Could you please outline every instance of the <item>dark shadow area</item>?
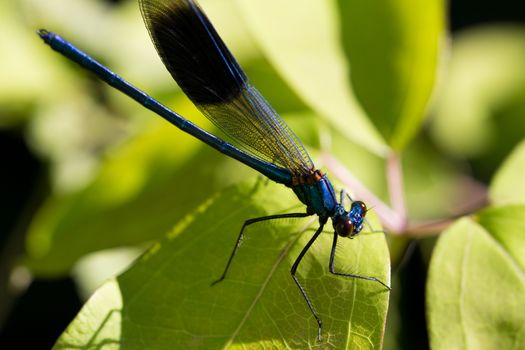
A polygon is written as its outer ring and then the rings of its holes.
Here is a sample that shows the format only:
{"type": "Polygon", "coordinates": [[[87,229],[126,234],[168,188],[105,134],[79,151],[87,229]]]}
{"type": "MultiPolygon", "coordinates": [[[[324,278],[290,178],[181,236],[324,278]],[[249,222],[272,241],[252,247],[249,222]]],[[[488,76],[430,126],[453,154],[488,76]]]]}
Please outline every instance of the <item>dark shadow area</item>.
{"type": "Polygon", "coordinates": [[[517,0],[504,0],[496,2],[487,0],[453,0],[448,2],[449,10],[449,24],[452,32],[474,26],[491,23],[500,22],[508,22],[525,23],[525,2],[517,0]]]}
{"type": "Polygon", "coordinates": [[[61,334],[80,309],[82,303],[77,294],[74,283],[70,278],[56,280],[35,280],[23,295],[16,302],[5,325],[0,332],[0,348],[5,349],[50,349],[61,334]]]}

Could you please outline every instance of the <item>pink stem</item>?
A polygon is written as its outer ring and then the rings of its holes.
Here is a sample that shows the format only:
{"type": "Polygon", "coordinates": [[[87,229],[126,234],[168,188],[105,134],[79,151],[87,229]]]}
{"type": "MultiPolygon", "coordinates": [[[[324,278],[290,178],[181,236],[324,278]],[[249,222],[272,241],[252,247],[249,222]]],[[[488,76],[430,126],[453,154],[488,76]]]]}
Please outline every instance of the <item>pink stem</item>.
{"type": "Polygon", "coordinates": [[[386,175],[390,200],[393,211],[397,214],[398,225],[396,231],[398,232],[402,232],[406,229],[407,223],[407,216],[404,192],[404,186],[401,160],[399,154],[392,152],[388,155],[387,162],[386,175]]]}

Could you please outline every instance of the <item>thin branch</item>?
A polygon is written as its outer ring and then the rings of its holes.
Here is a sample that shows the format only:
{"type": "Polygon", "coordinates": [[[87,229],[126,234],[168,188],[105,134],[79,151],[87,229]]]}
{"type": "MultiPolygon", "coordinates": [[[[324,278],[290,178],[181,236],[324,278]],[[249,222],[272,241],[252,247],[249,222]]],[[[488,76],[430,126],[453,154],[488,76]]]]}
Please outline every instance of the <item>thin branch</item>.
{"type": "Polygon", "coordinates": [[[442,232],[448,228],[457,218],[451,218],[449,219],[445,219],[432,221],[413,224],[408,225],[402,235],[413,237],[419,237],[419,238],[431,236],[436,235],[442,232]]]}
{"type": "Polygon", "coordinates": [[[487,206],[490,203],[489,198],[488,189],[486,185],[468,176],[464,176],[460,178],[458,187],[460,190],[460,196],[457,196],[463,200],[459,203],[455,203],[452,215],[456,217],[467,215],[487,206]]]}

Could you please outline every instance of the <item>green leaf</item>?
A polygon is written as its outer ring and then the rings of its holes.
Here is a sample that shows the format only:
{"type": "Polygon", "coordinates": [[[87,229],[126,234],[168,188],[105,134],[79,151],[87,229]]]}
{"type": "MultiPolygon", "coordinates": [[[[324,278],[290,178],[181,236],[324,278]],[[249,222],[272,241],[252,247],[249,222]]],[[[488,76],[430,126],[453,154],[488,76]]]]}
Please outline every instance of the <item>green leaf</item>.
{"type": "Polygon", "coordinates": [[[525,271],[525,234],[525,205],[508,205],[506,206],[489,208],[481,212],[478,216],[478,220],[481,225],[487,229],[503,248],[515,261],[520,267],[522,271],[525,271]]]}
{"type": "Polygon", "coordinates": [[[525,141],[522,141],[514,150],[499,169],[495,175],[490,187],[490,197],[492,202],[496,204],[521,203],[525,203],[525,186],[523,180],[523,174],[525,174],[525,141]]]}
{"type": "MultiPolygon", "coordinates": [[[[455,223],[440,236],[431,261],[427,289],[427,315],[431,345],[433,349],[467,348],[474,349],[507,349],[520,348],[525,342],[525,315],[522,310],[525,303],[525,281],[523,265],[518,264],[513,252],[506,250],[511,242],[519,241],[523,249],[523,240],[511,235],[502,234],[502,228],[491,225],[482,227],[471,219],[465,218],[455,223]]],[[[525,206],[506,219],[500,217],[498,212],[480,214],[482,224],[507,221],[505,227],[509,227],[517,220],[525,220],[525,206]]],[[[518,227],[511,233],[522,235],[523,229],[518,227]]]]}
{"type": "Polygon", "coordinates": [[[378,132],[374,128],[355,99],[348,81],[346,78],[348,70],[339,41],[337,17],[333,3],[323,0],[311,0],[306,3],[301,0],[280,1],[276,0],[237,0],[246,22],[264,53],[284,78],[309,107],[331,122],[338,130],[353,141],[376,153],[383,154],[387,148],[378,132]]]}
{"type": "Polygon", "coordinates": [[[445,36],[445,17],[446,5],[444,0],[434,0],[426,1],[408,0],[356,1],[338,0],[341,19],[343,44],[351,68],[349,76],[357,98],[377,128],[390,145],[397,150],[403,149],[419,130],[426,115],[426,110],[436,79],[445,36]]]}
{"type": "MultiPolygon", "coordinates": [[[[214,286],[209,285],[222,273],[243,221],[252,217],[287,212],[300,212],[304,210],[291,191],[283,186],[258,181],[231,188],[209,200],[193,215],[180,224],[164,239],[157,243],[126,272],[103,286],[94,294],[57,342],[55,349],[75,348],[84,349],[109,345],[129,349],[210,349],[309,348],[337,349],[350,348],[381,348],[389,292],[377,282],[334,276],[327,271],[332,235],[330,227],[321,235],[304,258],[298,269],[298,276],[323,321],[323,344],[317,342],[317,325],[290,274],[291,265],[317,226],[315,218],[277,220],[255,224],[249,228],[225,280],[214,286]]],[[[352,240],[343,239],[336,255],[336,267],[342,271],[377,277],[389,284],[389,257],[383,234],[366,234],[352,240]]]]}

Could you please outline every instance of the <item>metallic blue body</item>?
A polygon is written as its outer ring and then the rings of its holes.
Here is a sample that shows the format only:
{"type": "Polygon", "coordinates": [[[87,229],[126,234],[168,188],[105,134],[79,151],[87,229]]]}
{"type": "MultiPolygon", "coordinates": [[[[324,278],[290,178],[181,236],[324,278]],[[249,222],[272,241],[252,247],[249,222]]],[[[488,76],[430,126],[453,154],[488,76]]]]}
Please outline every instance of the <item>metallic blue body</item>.
{"type": "Polygon", "coordinates": [[[306,205],[309,212],[314,213],[324,218],[333,216],[338,205],[333,187],[329,180],[323,175],[319,181],[312,184],[299,184],[291,187],[294,192],[300,200],[300,201],[306,205]]]}

